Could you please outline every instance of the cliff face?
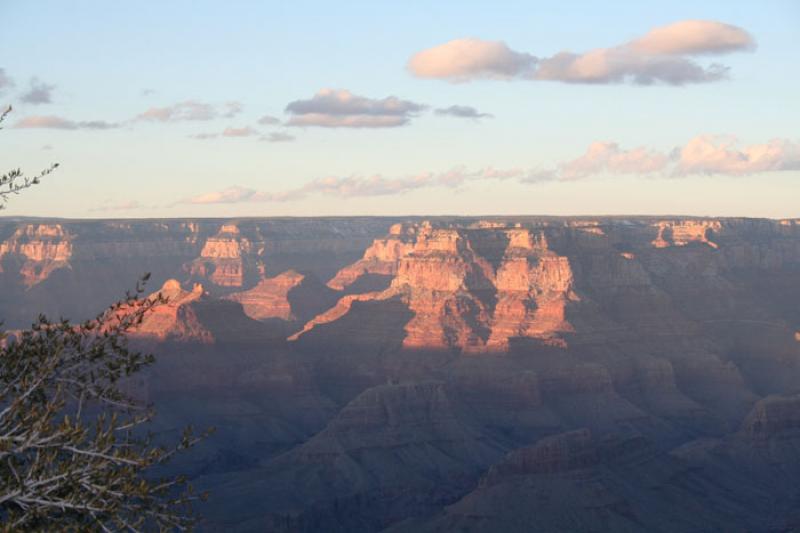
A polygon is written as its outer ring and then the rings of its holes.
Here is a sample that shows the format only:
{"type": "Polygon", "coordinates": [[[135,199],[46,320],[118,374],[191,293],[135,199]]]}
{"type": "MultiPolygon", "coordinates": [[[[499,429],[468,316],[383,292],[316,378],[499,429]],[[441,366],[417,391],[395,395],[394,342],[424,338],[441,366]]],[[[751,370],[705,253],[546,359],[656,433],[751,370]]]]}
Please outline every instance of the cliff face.
{"type": "Polygon", "coordinates": [[[578,299],[572,288],[572,274],[568,259],[549,250],[544,234],[521,228],[437,228],[427,222],[415,226],[397,225],[386,239],[375,241],[363,260],[341,270],[328,285],[343,288],[370,272],[393,276],[390,287],[383,291],[346,296],[330,311],[314,319],[303,330],[308,331],[316,325],[338,319],[348,311],[353,302],[400,298],[415,316],[405,325],[406,335],[403,343],[406,348],[459,348],[469,351],[501,351],[507,348],[510,337],[530,337],[558,343],[556,333],[572,330],[564,315],[567,301],[578,299]]]}
{"type": "MultiPolygon", "coordinates": [[[[468,352],[500,352],[508,350],[512,339],[533,339],[543,343],[564,346],[568,338],[577,342],[638,327],[669,333],[697,333],[697,319],[724,320],[736,313],[751,286],[753,269],[792,270],[800,265],[800,233],[793,221],[683,219],[667,220],[555,220],[528,221],[426,222],[395,225],[384,239],[376,239],[361,260],[337,272],[328,285],[344,292],[368,275],[381,275],[391,279],[388,289],[350,294],[329,311],[313,319],[293,339],[317,326],[343,317],[354,301],[378,301],[399,297],[414,316],[405,326],[405,348],[443,349],[455,348],[468,352]],[[692,293],[706,295],[693,299],[692,293]]],[[[754,321],[770,312],[750,306],[754,321]]]]}
{"type": "Polygon", "coordinates": [[[88,319],[117,299],[146,272],[151,273],[152,283],[157,287],[169,279],[178,279],[186,286],[198,281],[215,297],[251,289],[263,278],[293,270],[327,280],[344,266],[356,260],[372,240],[387,231],[394,221],[382,219],[331,219],[163,220],[35,221],[0,218],[0,316],[7,327],[25,327],[41,312],[53,317],[66,316],[76,320],[88,319]]]}
{"type": "Polygon", "coordinates": [[[146,314],[141,324],[132,331],[132,336],[161,341],[171,340],[176,341],[210,343],[214,340],[213,336],[199,321],[191,304],[198,301],[204,296],[205,292],[202,285],[196,283],[190,291],[184,291],[177,280],[171,279],[164,283],[161,289],[148,298],[153,298],[159,293],[167,302],[154,307],[152,311],[146,314]]]}
{"type": "Polygon", "coordinates": [[[187,470],[200,487],[217,495],[204,512],[212,528],[290,531],[388,531],[671,530],[793,530],[799,527],[797,478],[800,474],[800,341],[800,220],[515,217],[484,219],[307,219],[40,221],[0,219],[0,315],[5,327],[23,328],[40,312],[78,320],[93,317],[146,272],[169,302],[150,313],[132,337],[158,356],[141,387],[164,415],[164,431],[178,430],[178,420],[220,429],[207,444],[210,458],[191,460],[187,470]]]}
{"type": "Polygon", "coordinates": [[[248,316],[256,320],[262,320],[272,318],[276,318],[287,321],[295,319],[288,297],[289,292],[296,287],[304,280],[304,276],[294,271],[288,271],[271,278],[263,279],[253,288],[242,292],[231,294],[227,298],[242,304],[245,312],[248,316]]]}
{"type": "Polygon", "coordinates": [[[71,235],[59,224],[27,224],[17,229],[11,237],[0,243],[0,272],[3,271],[2,261],[6,256],[21,263],[19,267],[19,274],[25,286],[30,287],[48,278],[53,271],[62,268],[68,268],[72,252],[71,235]]]}
{"type": "Polygon", "coordinates": [[[236,224],[223,224],[216,235],[208,238],[205,242],[200,252],[200,257],[186,266],[190,275],[204,278],[221,287],[243,287],[246,274],[252,275],[253,271],[263,273],[264,269],[263,262],[259,262],[257,258],[259,253],[263,253],[263,246],[257,250],[255,256],[251,256],[254,247],[248,238],[242,236],[236,224]]]}
{"type": "Polygon", "coordinates": [[[384,238],[374,240],[372,244],[365,252],[362,259],[342,269],[328,282],[328,286],[337,290],[344,290],[363,277],[370,275],[391,276],[396,273],[400,258],[410,253],[413,248],[415,237],[418,229],[416,225],[399,223],[392,225],[389,231],[389,235],[384,238]]]}

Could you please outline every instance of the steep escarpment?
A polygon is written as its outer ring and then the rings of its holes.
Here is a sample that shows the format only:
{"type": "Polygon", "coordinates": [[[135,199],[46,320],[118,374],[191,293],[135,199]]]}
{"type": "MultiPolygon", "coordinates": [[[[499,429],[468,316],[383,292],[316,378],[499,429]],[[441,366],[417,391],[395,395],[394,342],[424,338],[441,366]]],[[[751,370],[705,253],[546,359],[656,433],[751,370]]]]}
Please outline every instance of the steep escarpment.
{"type": "Polygon", "coordinates": [[[215,284],[222,287],[242,287],[245,283],[245,279],[264,272],[263,263],[257,260],[258,251],[252,256],[254,245],[248,238],[242,235],[236,224],[226,224],[221,226],[218,233],[206,240],[200,252],[200,257],[190,263],[186,267],[190,275],[206,279],[215,284]]]}
{"type": "Polygon", "coordinates": [[[395,220],[375,218],[301,219],[257,219],[235,220],[200,219],[102,220],[38,220],[0,218],[0,316],[7,327],[26,327],[40,312],[52,317],[64,316],[77,320],[88,319],[124,294],[145,273],[151,273],[151,286],[158,287],[169,279],[178,279],[186,286],[198,281],[215,297],[251,289],[264,277],[273,277],[288,270],[294,270],[318,279],[328,279],[342,267],[355,261],[373,239],[386,232],[395,220]]]}
{"type": "MultiPolygon", "coordinates": [[[[440,228],[427,222],[414,227],[396,226],[387,241],[392,241],[391,252],[367,263],[363,260],[341,271],[328,285],[344,286],[343,280],[355,279],[352,272],[378,272],[393,276],[390,287],[382,291],[347,296],[334,308],[307,324],[304,331],[339,318],[346,313],[352,302],[400,298],[414,316],[405,326],[406,335],[403,341],[404,347],[434,349],[458,348],[468,351],[506,350],[510,337],[530,337],[558,343],[557,333],[572,330],[565,317],[566,302],[579,299],[572,289],[572,276],[568,259],[549,250],[544,235],[520,228],[509,229],[492,227],[440,228]]],[[[388,247],[384,241],[375,241],[373,257],[388,247]]]]}
{"type": "Polygon", "coordinates": [[[342,269],[328,282],[328,286],[337,290],[344,290],[360,282],[363,293],[363,286],[369,282],[376,283],[385,278],[390,278],[396,273],[400,259],[413,250],[414,238],[418,229],[416,225],[399,223],[392,226],[389,231],[389,235],[384,238],[374,240],[370,247],[365,251],[362,259],[342,269]]]}
{"type": "Polygon", "coordinates": [[[17,271],[22,282],[28,288],[45,280],[57,269],[69,267],[73,249],[73,236],[59,224],[27,224],[20,227],[7,239],[0,243],[0,272],[4,271],[3,263],[7,263],[4,270],[13,269],[17,271]]]}
{"type": "Polygon", "coordinates": [[[148,297],[153,298],[159,295],[165,302],[154,306],[151,311],[145,314],[141,323],[131,332],[134,337],[140,337],[162,341],[169,340],[202,342],[206,343],[213,342],[213,336],[199,321],[191,304],[203,298],[205,292],[201,284],[195,284],[191,291],[183,290],[179,282],[173,279],[166,282],[159,291],[148,297]]]}
{"type": "Polygon", "coordinates": [[[800,224],[797,220],[721,219],[684,217],[525,217],[443,218],[429,219],[288,219],[59,221],[1,220],[0,318],[17,328],[41,311],[76,319],[94,316],[147,270],[169,302],[151,313],[132,337],[158,356],[146,377],[148,393],[165,417],[158,431],[178,431],[181,419],[220,430],[183,468],[216,498],[201,510],[211,529],[300,531],[393,530],[560,531],[609,529],[622,531],[793,530],[800,526],[800,448],[797,394],[800,381],[800,224]]]}

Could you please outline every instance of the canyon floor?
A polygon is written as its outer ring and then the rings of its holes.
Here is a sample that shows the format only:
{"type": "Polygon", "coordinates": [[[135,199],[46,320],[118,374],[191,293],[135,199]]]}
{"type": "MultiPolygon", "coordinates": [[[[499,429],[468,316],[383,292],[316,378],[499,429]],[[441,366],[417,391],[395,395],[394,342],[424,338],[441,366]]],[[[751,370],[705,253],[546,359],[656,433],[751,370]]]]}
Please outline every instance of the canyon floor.
{"type": "Polygon", "coordinates": [[[218,427],[216,433],[174,466],[212,496],[198,510],[208,531],[687,531],[793,531],[800,525],[800,220],[674,217],[283,218],[279,219],[53,220],[0,218],[0,316],[6,329],[25,328],[39,313],[87,320],[119,297],[145,272],[152,273],[150,290],[168,298],[132,334],[132,343],[157,355],[157,364],[129,384],[132,392],[157,407],[155,432],[170,437],[187,424],[218,427]]]}

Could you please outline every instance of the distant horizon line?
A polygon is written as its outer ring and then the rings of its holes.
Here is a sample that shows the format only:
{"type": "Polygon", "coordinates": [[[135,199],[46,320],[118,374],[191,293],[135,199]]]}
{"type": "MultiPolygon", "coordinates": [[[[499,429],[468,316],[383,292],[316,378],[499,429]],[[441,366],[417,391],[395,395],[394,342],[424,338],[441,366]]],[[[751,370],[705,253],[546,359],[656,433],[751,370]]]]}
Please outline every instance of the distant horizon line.
{"type": "Polygon", "coordinates": [[[678,214],[585,214],[563,215],[533,214],[512,214],[508,215],[492,214],[467,215],[457,214],[419,215],[355,215],[273,215],[217,216],[181,216],[159,217],[73,217],[30,215],[0,215],[0,221],[4,222],[34,220],[52,220],[78,222],[122,221],[219,220],[231,221],[240,220],[290,220],[313,219],[384,219],[388,220],[411,219],[423,220],[428,219],[579,219],[662,219],[666,218],[681,219],[716,219],[739,220],[768,220],[772,221],[795,220],[800,221],[800,215],[777,217],[734,215],[700,215],[678,214]]]}

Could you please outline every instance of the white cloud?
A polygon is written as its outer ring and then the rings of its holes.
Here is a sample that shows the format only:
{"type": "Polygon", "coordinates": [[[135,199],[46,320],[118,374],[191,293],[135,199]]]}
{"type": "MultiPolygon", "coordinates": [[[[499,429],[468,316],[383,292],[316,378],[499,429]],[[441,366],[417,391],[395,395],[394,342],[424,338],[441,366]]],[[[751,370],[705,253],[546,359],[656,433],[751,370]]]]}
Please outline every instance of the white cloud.
{"type": "Polygon", "coordinates": [[[534,73],[537,59],[530,54],[517,52],[511,49],[503,41],[490,41],[473,38],[463,38],[451,41],[417,53],[410,58],[407,67],[416,77],[446,79],[453,82],[461,82],[481,78],[498,79],[528,78],[534,73]]]}
{"type": "Polygon", "coordinates": [[[421,189],[436,188],[459,189],[473,183],[492,181],[513,181],[524,184],[538,184],[546,182],[566,182],[586,179],[599,174],[649,176],[653,177],[684,176],[692,174],[715,174],[733,176],[747,175],[759,172],[800,170],[800,144],[785,140],[773,140],[765,144],[756,144],[737,148],[735,140],[729,137],[700,136],[690,140],[684,147],[664,152],[643,147],[624,149],[614,142],[600,141],[591,144],[583,155],[550,168],[510,168],[500,169],[489,167],[473,170],[457,167],[445,172],[429,172],[400,177],[389,177],[379,174],[368,176],[330,176],[316,179],[296,188],[274,193],[236,186],[188,198],[178,203],[201,204],[213,204],[255,202],[281,202],[299,200],[314,195],[342,198],[368,197],[398,195],[421,189]]]}
{"type": "Polygon", "coordinates": [[[345,90],[321,89],[311,99],[293,101],[287,105],[286,110],[291,116],[286,125],[293,126],[304,126],[360,128],[371,128],[394,127],[405,125],[412,118],[425,109],[424,105],[390,96],[382,99],[373,99],[357,95],[345,90]]]}
{"type": "Polygon", "coordinates": [[[680,150],[680,157],[675,171],[676,175],[698,174],[748,175],[759,172],[800,170],[800,144],[783,139],[774,139],[767,143],[738,147],[736,138],[728,136],[712,136],[706,135],[693,138],[680,150]]]}
{"type": "Polygon", "coordinates": [[[571,83],[630,83],[640,85],[659,83],[674,85],[717,81],[728,77],[729,68],[716,62],[703,67],[690,56],[721,54],[755,49],[755,40],[742,28],[714,21],[686,20],[653,29],[641,37],[615,47],[594,49],[583,53],[563,51],[549,57],[538,57],[509,49],[503,42],[474,39],[459,39],[415,54],[409,61],[408,67],[414,75],[424,78],[436,78],[456,82],[485,78],[547,80],[571,83]]]}
{"type": "Polygon", "coordinates": [[[681,55],[704,54],[720,54],[746,50],[751,50],[755,48],[755,41],[751,35],[741,28],[715,21],[699,20],[684,20],[666,26],[655,28],[643,36],[629,43],[629,47],[642,53],[655,54],[681,55]]]}
{"type": "Polygon", "coordinates": [[[641,147],[625,150],[612,142],[593,142],[582,156],[559,165],[559,178],[563,180],[576,180],[603,173],[610,174],[629,174],[657,176],[683,176],[703,174],[711,175],[742,176],[762,172],[770,172],[800,170],[800,143],[782,139],[774,139],[766,143],[741,146],[733,136],[700,135],[691,139],[683,146],[664,152],[641,147]]]}
{"type": "Polygon", "coordinates": [[[617,174],[647,174],[662,171],[670,160],[667,156],[658,152],[641,147],[627,150],[621,150],[617,143],[598,141],[590,144],[585,154],[573,160],[563,163],[560,167],[560,177],[567,180],[578,179],[594,174],[605,172],[617,174]]]}

